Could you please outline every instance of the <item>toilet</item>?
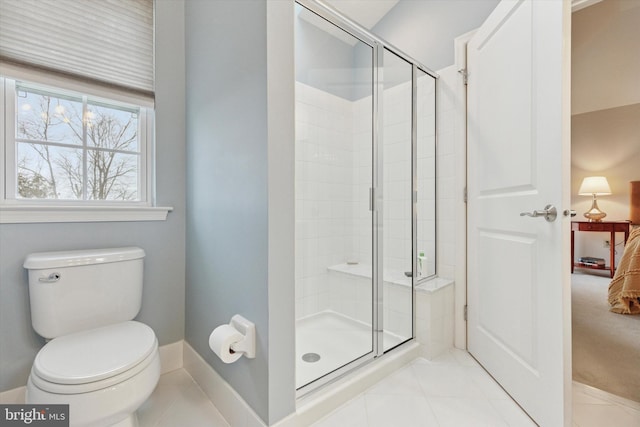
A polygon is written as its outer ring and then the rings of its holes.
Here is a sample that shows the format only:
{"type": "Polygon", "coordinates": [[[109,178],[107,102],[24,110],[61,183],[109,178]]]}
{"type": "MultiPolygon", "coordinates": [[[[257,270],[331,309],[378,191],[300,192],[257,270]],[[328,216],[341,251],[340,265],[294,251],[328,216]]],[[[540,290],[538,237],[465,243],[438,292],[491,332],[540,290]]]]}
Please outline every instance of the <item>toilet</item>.
{"type": "Polygon", "coordinates": [[[160,375],[160,365],[157,337],[149,326],[133,320],[140,310],[142,295],[144,250],[134,247],[92,250],[36,253],[28,255],[23,266],[28,270],[32,327],[39,335],[49,340],[36,355],[27,384],[26,404],[69,404],[69,420],[72,427],[99,427],[106,426],[129,427],[138,426],[136,411],[154,390],[160,375]]]}

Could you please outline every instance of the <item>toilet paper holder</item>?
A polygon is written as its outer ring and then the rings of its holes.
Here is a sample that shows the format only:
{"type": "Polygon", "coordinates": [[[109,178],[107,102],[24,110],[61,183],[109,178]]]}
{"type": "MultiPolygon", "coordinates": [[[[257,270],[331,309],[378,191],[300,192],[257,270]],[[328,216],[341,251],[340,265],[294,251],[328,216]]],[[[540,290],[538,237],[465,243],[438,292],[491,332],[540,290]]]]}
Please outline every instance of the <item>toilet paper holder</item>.
{"type": "Polygon", "coordinates": [[[256,349],[255,342],[256,335],[255,328],[255,324],[237,313],[231,319],[229,325],[235,329],[245,337],[241,340],[234,343],[230,347],[233,352],[238,353],[243,353],[246,358],[255,358],[255,353],[256,349]]]}

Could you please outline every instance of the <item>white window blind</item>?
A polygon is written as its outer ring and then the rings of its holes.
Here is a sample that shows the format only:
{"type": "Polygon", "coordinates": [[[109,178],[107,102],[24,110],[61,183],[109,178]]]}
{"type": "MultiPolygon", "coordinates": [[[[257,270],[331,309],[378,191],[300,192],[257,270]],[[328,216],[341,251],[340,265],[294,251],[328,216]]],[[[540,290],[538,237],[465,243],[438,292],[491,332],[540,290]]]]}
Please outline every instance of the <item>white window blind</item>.
{"type": "Polygon", "coordinates": [[[152,97],[154,88],[153,9],[153,0],[0,0],[0,62],[23,67],[40,69],[83,78],[92,81],[116,86],[152,97]]]}

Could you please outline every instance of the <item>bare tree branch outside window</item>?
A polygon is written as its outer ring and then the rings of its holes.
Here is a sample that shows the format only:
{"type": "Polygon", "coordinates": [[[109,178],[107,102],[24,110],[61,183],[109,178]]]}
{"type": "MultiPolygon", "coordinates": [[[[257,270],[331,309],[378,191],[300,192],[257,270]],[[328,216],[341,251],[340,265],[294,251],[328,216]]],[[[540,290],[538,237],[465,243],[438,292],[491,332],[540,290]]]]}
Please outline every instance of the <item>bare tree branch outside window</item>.
{"type": "Polygon", "coordinates": [[[17,156],[17,188],[19,197],[44,199],[137,201],[140,197],[138,189],[140,150],[138,130],[140,112],[93,102],[84,98],[67,97],[18,87],[18,105],[16,126],[17,156]]]}

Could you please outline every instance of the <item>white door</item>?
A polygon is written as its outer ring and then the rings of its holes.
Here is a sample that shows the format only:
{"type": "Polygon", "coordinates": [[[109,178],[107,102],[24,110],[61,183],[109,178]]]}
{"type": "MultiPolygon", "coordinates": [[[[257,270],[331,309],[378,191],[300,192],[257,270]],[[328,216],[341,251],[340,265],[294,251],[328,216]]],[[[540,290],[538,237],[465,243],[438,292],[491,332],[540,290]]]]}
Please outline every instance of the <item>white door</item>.
{"type": "Polygon", "coordinates": [[[540,426],[570,426],[570,388],[571,384],[569,270],[569,219],[563,216],[562,210],[569,207],[569,111],[570,11],[568,2],[559,1],[503,0],[467,44],[468,99],[468,348],[471,353],[540,426]],[[544,209],[546,205],[554,205],[558,212],[557,220],[548,222],[544,217],[521,216],[521,213],[544,209]]]}

